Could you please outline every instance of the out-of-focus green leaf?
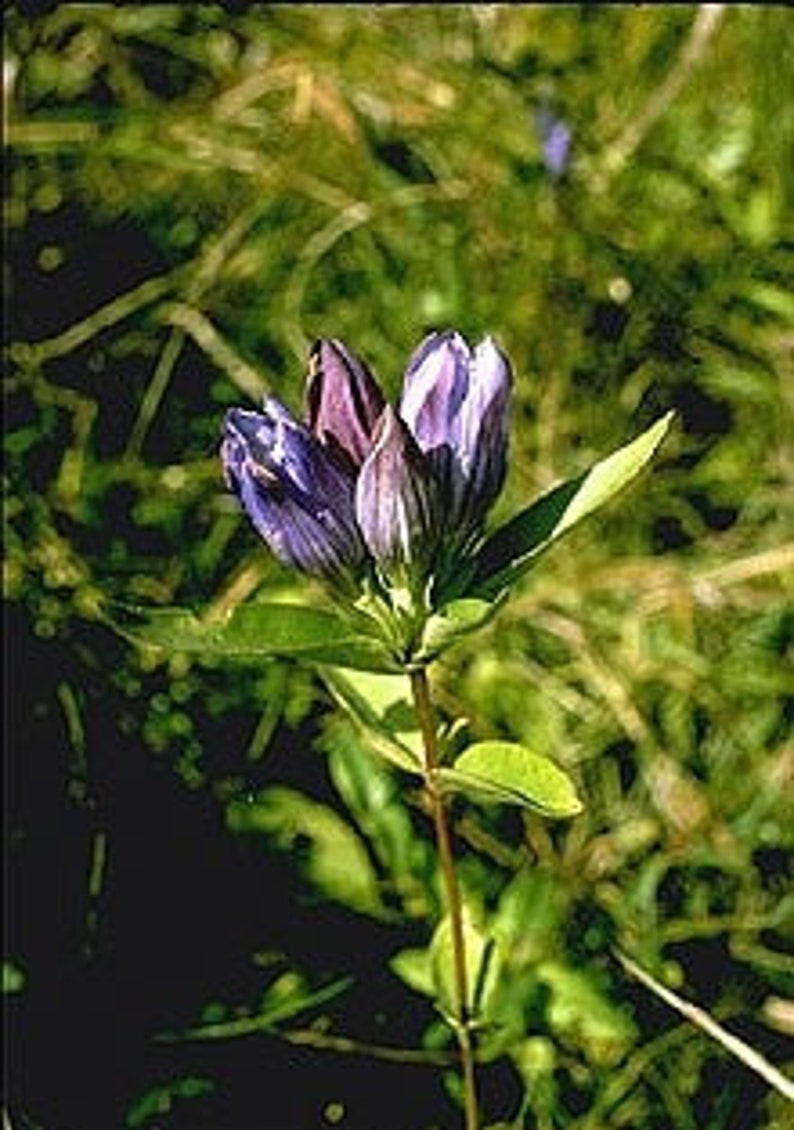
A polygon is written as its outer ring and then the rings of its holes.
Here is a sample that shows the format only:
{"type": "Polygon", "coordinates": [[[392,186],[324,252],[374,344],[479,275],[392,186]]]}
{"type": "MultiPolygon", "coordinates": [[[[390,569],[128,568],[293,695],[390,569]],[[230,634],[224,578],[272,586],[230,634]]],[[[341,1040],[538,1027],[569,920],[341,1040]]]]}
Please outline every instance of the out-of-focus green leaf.
{"type": "Polygon", "coordinates": [[[218,1040],[234,1038],[273,1030],[278,1024],[336,998],[353,985],[353,977],[343,977],[318,990],[311,991],[301,983],[293,984],[291,991],[285,994],[279,990],[279,981],[267,993],[260,1009],[254,1014],[204,1024],[176,1033],[164,1033],[158,1036],[159,1042],[176,1042],[186,1040],[218,1040]]]}
{"type": "Polygon", "coordinates": [[[474,594],[487,597],[497,595],[529,568],[536,558],[577,523],[600,507],[627,485],[648,463],[667,432],[674,414],[670,411],[633,441],[592,466],[588,472],[558,486],[517,515],[493,534],[484,544],[479,556],[477,573],[471,587],[474,594]]]}
{"type": "Polygon", "coordinates": [[[176,651],[187,651],[201,656],[257,660],[266,657],[287,657],[313,664],[330,664],[364,670],[393,671],[398,669],[385,646],[376,639],[356,630],[344,617],[331,611],[298,604],[250,603],[238,607],[222,620],[204,620],[190,610],[181,608],[148,608],[114,605],[107,608],[107,619],[120,634],[139,643],[176,651]]]}
{"type": "Polygon", "coordinates": [[[425,838],[417,835],[403,797],[402,780],[380,758],[375,757],[364,736],[353,720],[340,711],[326,721],[322,745],[328,752],[329,773],[356,826],[366,838],[388,878],[389,887],[399,899],[402,911],[410,917],[420,918],[428,916],[431,901],[426,885],[432,870],[432,849],[425,838]]]}
{"type": "Polygon", "coordinates": [[[483,741],[468,747],[459,757],[452,768],[442,768],[439,772],[443,786],[462,791],[478,800],[516,804],[533,809],[549,817],[570,817],[580,812],[582,807],[573,784],[565,772],[549,759],[515,743],[499,741],[483,741]]]}
{"type": "Polygon", "coordinates": [[[26,977],[24,971],[11,961],[3,961],[2,968],[2,991],[3,995],[19,993],[25,988],[26,982],[26,977]]]}
{"type": "Polygon", "coordinates": [[[430,952],[428,948],[413,947],[401,950],[392,956],[389,962],[390,968],[408,987],[432,999],[435,997],[435,987],[430,952]]]}
{"type": "Polygon", "coordinates": [[[208,1079],[192,1076],[186,1076],[149,1089],[144,1095],[133,1103],[128,1112],[125,1125],[133,1130],[145,1125],[150,1119],[173,1112],[174,1100],[185,1100],[197,1098],[212,1093],[215,1085],[208,1079]]]}
{"type": "Polygon", "coordinates": [[[253,800],[234,800],[227,808],[226,817],[229,828],[236,833],[264,833],[282,850],[292,851],[303,840],[306,878],[325,896],[363,913],[379,918],[389,917],[380,895],[378,879],[367,851],[359,836],[335,811],[286,786],[274,786],[264,790],[253,800]]]}
{"type": "Polygon", "coordinates": [[[636,1027],[626,1011],[611,1002],[606,991],[601,988],[595,975],[576,969],[557,961],[550,960],[542,963],[537,970],[538,979],[550,989],[551,998],[546,1012],[551,1029],[567,1043],[581,1049],[590,1061],[604,1067],[614,1066],[628,1051],[636,1038],[636,1027]]]}

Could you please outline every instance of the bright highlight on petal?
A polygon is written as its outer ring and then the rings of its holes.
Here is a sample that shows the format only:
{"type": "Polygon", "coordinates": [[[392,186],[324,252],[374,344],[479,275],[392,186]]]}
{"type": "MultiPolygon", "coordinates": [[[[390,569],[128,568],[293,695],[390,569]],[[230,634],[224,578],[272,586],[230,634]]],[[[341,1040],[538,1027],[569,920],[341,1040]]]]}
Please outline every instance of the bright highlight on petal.
{"type": "Polygon", "coordinates": [[[472,351],[459,333],[447,332],[428,336],[410,360],[406,373],[400,411],[427,456],[440,483],[445,500],[445,521],[447,528],[464,534],[478,528],[502,486],[506,469],[508,418],[511,378],[509,362],[490,338],[486,338],[472,351]]]}

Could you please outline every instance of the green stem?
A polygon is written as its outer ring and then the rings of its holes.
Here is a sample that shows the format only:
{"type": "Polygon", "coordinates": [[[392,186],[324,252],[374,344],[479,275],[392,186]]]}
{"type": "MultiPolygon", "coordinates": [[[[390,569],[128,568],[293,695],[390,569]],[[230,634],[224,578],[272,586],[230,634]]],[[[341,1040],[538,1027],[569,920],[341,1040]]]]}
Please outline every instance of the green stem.
{"type": "Polygon", "coordinates": [[[469,1013],[466,960],[461,896],[455,868],[450,831],[438,779],[439,749],[436,726],[426,671],[423,667],[410,671],[410,678],[415,708],[423,743],[424,755],[424,782],[434,824],[440,867],[448,913],[450,918],[453,959],[453,972],[456,1003],[455,1031],[459,1046],[462,1071],[466,1130],[478,1130],[480,1126],[470,1017],[469,1013]]]}

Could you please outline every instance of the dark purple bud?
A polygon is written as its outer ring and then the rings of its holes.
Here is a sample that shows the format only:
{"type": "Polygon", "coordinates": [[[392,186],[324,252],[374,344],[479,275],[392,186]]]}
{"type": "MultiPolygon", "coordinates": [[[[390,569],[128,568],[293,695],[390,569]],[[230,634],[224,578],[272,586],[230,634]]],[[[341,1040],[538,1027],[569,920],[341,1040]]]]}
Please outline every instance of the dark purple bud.
{"type": "Polygon", "coordinates": [[[402,565],[413,567],[414,575],[419,577],[432,558],[438,538],[438,502],[436,485],[426,461],[407,427],[391,406],[386,405],[373,435],[373,447],[360,469],[355,494],[355,505],[358,524],[367,547],[374,558],[387,571],[402,565]]]}
{"type": "Polygon", "coordinates": [[[320,339],[311,350],[309,382],[307,389],[307,422],[311,431],[323,445],[347,466],[352,469],[359,467],[371,449],[373,431],[385,404],[385,399],[375,379],[366,365],[339,341],[332,339],[320,339]]]}
{"type": "Polygon", "coordinates": [[[446,529],[466,534],[478,526],[501,489],[506,471],[508,420],[511,375],[509,362],[488,336],[472,350],[460,334],[448,331],[429,335],[415,353],[406,370],[400,411],[426,457],[441,487],[446,529]]]}
{"type": "Polygon", "coordinates": [[[276,556],[284,563],[315,575],[330,577],[348,572],[362,560],[365,552],[355,524],[353,478],[340,469],[313,436],[275,399],[267,398],[261,413],[234,408],[227,413],[221,454],[227,480],[254,525],[276,556]]]}
{"type": "Polygon", "coordinates": [[[547,108],[542,108],[536,111],[534,118],[535,126],[541,145],[543,162],[548,172],[557,180],[565,173],[569,163],[572,135],[570,127],[561,119],[557,117],[547,108]]]}

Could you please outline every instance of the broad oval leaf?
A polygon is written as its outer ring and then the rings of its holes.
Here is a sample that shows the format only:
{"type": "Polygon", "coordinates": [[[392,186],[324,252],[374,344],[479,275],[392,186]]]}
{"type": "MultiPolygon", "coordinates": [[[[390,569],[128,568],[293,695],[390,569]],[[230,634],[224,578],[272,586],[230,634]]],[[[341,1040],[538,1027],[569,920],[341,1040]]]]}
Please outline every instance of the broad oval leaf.
{"type": "Polygon", "coordinates": [[[376,637],[363,634],[338,613],[301,604],[254,603],[237,606],[222,619],[203,618],[186,608],[151,608],[117,605],[107,609],[107,618],[113,628],[125,637],[142,644],[209,657],[222,657],[252,660],[280,656],[315,664],[319,663],[373,671],[396,671],[400,669],[386,647],[376,637]]]}
{"type": "Polygon", "coordinates": [[[466,793],[479,800],[517,804],[537,811],[547,816],[560,818],[574,816],[582,810],[575,788],[567,774],[548,758],[534,752],[519,744],[501,741],[482,741],[468,747],[459,757],[452,768],[442,768],[439,772],[442,785],[466,793]]]}
{"type": "Polygon", "coordinates": [[[536,558],[576,524],[601,506],[628,484],[649,461],[669,429],[674,413],[668,412],[632,442],[596,463],[584,474],[560,484],[517,515],[488,538],[480,550],[475,577],[469,592],[479,597],[491,597],[498,594],[530,567],[536,558]]]}

